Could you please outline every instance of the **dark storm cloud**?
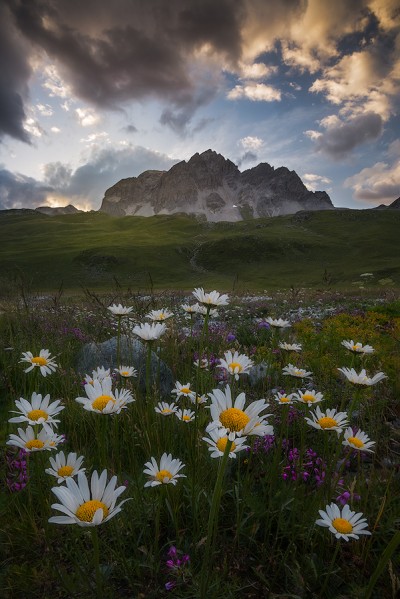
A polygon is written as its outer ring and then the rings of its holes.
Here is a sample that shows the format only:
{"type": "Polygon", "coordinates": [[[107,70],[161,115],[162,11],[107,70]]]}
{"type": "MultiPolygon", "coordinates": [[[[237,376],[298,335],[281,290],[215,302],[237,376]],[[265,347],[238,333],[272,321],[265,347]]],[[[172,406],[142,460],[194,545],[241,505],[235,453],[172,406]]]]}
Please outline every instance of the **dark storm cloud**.
{"type": "Polygon", "coordinates": [[[26,59],[28,53],[26,43],[21,40],[11,21],[10,15],[6,7],[0,4],[0,140],[5,134],[24,142],[30,143],[29,134],[23,129],[23,123],[25,119],[24,100],[28,95],[27,81],[30,75],[30,68],[26,59]]]}
{"type": "Polygon", "coordinates": [[[141,99],[150,95],[167,100],[183,112],[189,111],[192,103],[196,106],[198,101],[188,65],[192,52],[204,44],[209,44],[212,52],[221,54],[231,61],[240,58],[240,42],[239,19],[241,2],[236,0],[201,0],[188,0],[184,2],[177,0],[143,2],[139,0],[116,0],[111,4],[106,0],[83,2],[60,0],[55,3],[48,0],[7,0],[19,29],[30,42],[47,53],[51,60],[56,61],[62,73],[77,96],[103,108],[116,108],[129,99],[141,99]]]}
{"type": "Polygon", "coordinates": [[[356,116],[348,122],[339,122],[329,127],[316,141],[316,149],[328,154],[334,158],[340,158],[346,155],[357,146],[376,139],[382,134],[383,128],[383,122],[381,116],[371,112],[356,116]]]}
{"type": "Polygon", "coordinates": [[[15,208],[34,208],[46,203],[47,194],[53,191],[52,188],[32,178],[3,169],[0,169],[0,210],[15,208]]]}

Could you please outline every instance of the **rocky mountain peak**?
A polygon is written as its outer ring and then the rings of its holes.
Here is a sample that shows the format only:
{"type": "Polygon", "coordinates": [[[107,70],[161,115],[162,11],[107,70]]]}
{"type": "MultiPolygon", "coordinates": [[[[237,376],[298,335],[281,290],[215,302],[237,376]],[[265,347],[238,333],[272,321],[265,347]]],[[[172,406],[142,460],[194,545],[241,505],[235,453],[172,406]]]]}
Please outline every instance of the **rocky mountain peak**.
{"type": "Polygon", "coordinates": [[[245,219],[294,213],[301,210],[315,210],[334,209],[331,200],[325,192],[311,192],[305,187],[297,173],[283,166],[276,169],[267,163],[262,163],[241,173],[233,162],[209,148],[204,152],[195,154],[187,161],[182,161],[176,164],[168,171],[146,171],[138,176],[122,180],[106,191],[100,210],[113,215],[131,215],[148,216],[156,214],[170,214],[180,212],[204,217],[210,221],[236,221],[245,219]]]}

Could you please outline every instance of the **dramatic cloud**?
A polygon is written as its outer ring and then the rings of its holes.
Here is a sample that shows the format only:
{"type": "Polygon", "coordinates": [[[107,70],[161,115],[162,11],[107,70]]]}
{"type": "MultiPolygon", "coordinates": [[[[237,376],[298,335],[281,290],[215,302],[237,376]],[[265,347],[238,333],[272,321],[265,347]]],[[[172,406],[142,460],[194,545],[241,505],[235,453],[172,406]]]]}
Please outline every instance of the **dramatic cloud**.
{"type": "Polygon", "coordinates": [[[316,191],[329,184],[333,181],[327,177],[318,175],[311,173],[306,173],[301,177],[306,186],[310,191],[316,191]]]}
{"type": "Polygon", "coordinates": [[[93,150],[88,161],[75,170],[70,165],[59,162],[48,163],[43,166],[43,182],[17,173],[13,173],[5,169],[0,169],[0,209],[21,208],[35,208],[42,205],[54,206],[72,204],[81,209],[98,209],[106,190],[123,178],[135,176],[148,169],[161,170],[167,170],[178,161],[171,159],[166,155],[148,150],[142,147],[128,147],[120,149],[109,148],[98,150],[93,150]]]}
{"type": "Polygon", "coordinates": [[[13,173],[5,169],[0,169],[0,210],[15,208],[33,208],[45,204],[47,196],[53,189],[34,179],[17,173],[13,173]]]}
{"type": "Polygon", "coordinates": [[[382,134],[383,126],[382,118],[377,114],[369,112],[355,117],[345,122],[335,115],[328,116],[320,122],[321,127],[325,128],[323,132],[312,130],[306,131],[305,134],[311,139],[315,141],[317,151],[323,152],[336,159],[343,158],[352,150],[356,147],[376,139],[382,134]]]}
{"type": "Polygon", "coordinates": [[[239,142],[244,149],[249,150],[256,150],[260,148],[263,144],[264,143],[262,139],[258,137],[254,136],[248,136],[239,140],[239,142]]]}
{"type": "Polygon", "coordinates": [[[371,202],[376,205],[380,203],[389,204],[400,196],[400,160],[398,160],[391,165],[383,162],[378,162],[371,167],[362,169],[359,173],[345,180],[344,186],[353,189],[355,199],[371,202]]]}
{"type": "Polygon", "coordinates": [[[68,203],[72,203],[78,207],[84,205],[90,208],[99,209],[105,191],[121,179],[136,176],[147,169],[162,170],[168,170],[176,161],[163,154],[151,151],[141,147],[123,147],[122,149],[106,148],[93,150],[88,161],[73,171],[69,165],[58,162],[46,164],[43,168],[44,181],[61,197],[68,198],[68,203]]]}
{"type": "Polygon", "coordinates": [[[30,144],[30,138],[28,133],[24,128],[23,124],[26,118],[24,103],[28,96],[28,82],[31,70],[26,57],[29,55],[29,49],[13,26],[7,8],[1,3],[0,8],[0,139],[6,135],[30,144]]]}
{"type": "Polygon", "coordinates": [[[269,85],[258,83],[257,84],[237,85],[227,93],[227,98],[230,100],[235,100],[245,98],[255,101],[262,101],[269,102],[281,100],[281,91],[269,85]]]}

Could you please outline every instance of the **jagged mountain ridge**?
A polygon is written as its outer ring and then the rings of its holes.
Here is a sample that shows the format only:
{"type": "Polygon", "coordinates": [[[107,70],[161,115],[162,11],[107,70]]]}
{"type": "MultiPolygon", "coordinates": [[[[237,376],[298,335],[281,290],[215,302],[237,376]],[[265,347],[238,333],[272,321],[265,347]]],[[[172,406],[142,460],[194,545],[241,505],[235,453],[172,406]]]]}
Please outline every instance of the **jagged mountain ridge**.
{"type": "Polygon", "coordinates": [[[211,222],[226,221],[238,221],[248,218],[254,218],[292,214],[302,210],[328,210],[334,207],[327,193],[323,191],[312,192],[307,189],[297,174],[284,167],[275,168],[267,163],[262,163],[255,167],[241,172],[235,164],[214,151],[208,150],[200,154],[196,153],[189,161],[182,161],[173,166],[167,171],[148,170],[135,177],[123,179],[107,190],[99,210],[114,216],[136,215],[141,216],[152,216],[156,214],[172,214],[177,212],[201,216],[211,222]]]}

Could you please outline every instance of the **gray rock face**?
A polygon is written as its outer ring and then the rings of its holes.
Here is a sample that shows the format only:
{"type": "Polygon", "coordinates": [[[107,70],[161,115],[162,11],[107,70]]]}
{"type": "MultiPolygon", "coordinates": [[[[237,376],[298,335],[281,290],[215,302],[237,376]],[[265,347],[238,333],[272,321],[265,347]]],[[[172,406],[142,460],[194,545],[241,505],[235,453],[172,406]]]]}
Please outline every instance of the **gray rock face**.
{"type": "Polygon", "coordinates": [[[238,221],[247,218],[255,218],[295,213],[302,210],[322,210],[334,208],[328,195],[324,191],[312,192],[308,191],[297,174],[283,166],[277,169],[266,163],[262,163],[241,173],[234,163],[210,149],[200,154],[195,154],[188,162],[183,161],[175,165],[168,171],[147,171],[138,176],[122,180],[106,191],[100,210],[114,216],[132,215],[143,216],[152,216],[156,214],[171,214],[179,212],[189,214],[205,216],[208,221],[238,221]]]}
{"type": "MultiPolygon", "coordinates": [[[[101,343],[91,343],[87,344],[82,348],[77,357],[77,371],[81,374],[91,374],[93,370],[100,366],[113,369],[117,367],[116,359],[117,343],[117,338],[115,337],[101,343]]],[[[137,339],[131,339],[122,335],[120,347],[121,364],[126,365],[133,366],[137,369],[139,386],[143,394],[146,390],[146,368],[147,346],[137,339]]],[[[164,396],[169,395],[174,386],[174,380],[171,369],[152,351],[151,360],[151,381],[153,385],[159,380],[159,386],[160,394],[164,396]]]]}

